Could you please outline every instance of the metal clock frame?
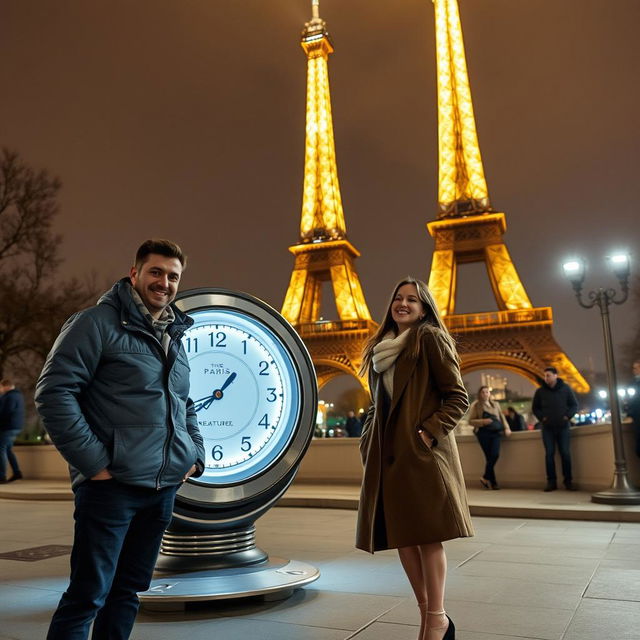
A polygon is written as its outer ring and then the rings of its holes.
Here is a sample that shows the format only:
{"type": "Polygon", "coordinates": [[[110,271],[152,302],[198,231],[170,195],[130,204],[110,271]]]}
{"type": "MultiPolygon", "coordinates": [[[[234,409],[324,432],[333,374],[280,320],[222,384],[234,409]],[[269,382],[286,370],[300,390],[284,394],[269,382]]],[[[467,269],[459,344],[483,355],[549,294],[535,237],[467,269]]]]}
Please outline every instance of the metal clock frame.
{"type": "Polygon", "coordinates": [[[210,504],[221,505],[252,501],[260,495],[267,493],[290,474],[291,470],[295,468],[308,448],[313,434],[313,427],[307,433],[299,425],[312,424],[316,414],[317,398],[317,388],[313,382],[315,375],[313,364],[306,348],[294,329],[283,320],[279,313],[262,301],[248,294],[219,288],[199,288],[185,291],[176,298],[176,304],[182,312],[191,313],[202,310],[227,310],[238,311],[254,318],[267,327],[289,352],[299,384],[300,408],[292,439],[284,452],[266,469],[245,481],[217,486],[206,485],[195,479],[190,480],[181,487],[176,500],[199,506],[210,504]],[[301,367],[305,367],[307,372],[301,371],[301,367]]]}

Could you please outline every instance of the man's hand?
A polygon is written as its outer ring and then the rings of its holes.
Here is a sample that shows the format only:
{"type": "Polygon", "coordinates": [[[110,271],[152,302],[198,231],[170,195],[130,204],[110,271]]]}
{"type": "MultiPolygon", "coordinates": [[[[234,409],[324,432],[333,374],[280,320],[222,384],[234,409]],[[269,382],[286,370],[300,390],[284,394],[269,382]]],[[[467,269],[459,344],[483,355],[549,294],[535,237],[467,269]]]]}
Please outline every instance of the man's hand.
{"type": "Polygon", "coordinates": [[[185,481],[196,472],[196,465],[194,464],[185,475],[183,479],[183,481],[185,481]]]}
{"type": "Polygon", "coordinates": [[[91,478],[92,481],[96,481],[107,480],[112,479],[112,476],[108,470],[108,469],[104,468],[91,478]]]}

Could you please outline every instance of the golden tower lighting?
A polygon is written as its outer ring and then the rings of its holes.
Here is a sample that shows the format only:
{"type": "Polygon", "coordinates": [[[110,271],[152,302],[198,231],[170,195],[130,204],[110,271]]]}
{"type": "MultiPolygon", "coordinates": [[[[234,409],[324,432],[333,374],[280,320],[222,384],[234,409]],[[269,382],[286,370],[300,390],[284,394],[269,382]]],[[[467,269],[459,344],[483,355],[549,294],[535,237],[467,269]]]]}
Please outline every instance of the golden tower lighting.
{"type": "Polygon", "coordinates": [[[370,315],[354,264],[354,259],[361,255],[348,240],[338,178],[329,86],[328,59],[333,50],[325,22],[319,17],[319,0],[312,0],[312,19],[306,24],[302,34],[301,45],[307,57],[307,81],[305,159],[299,243],[289,248],[295,257],[294,267],[281,313],[296,329],[306,343],[316,367],[319,387],[338,375],[345,373],[356,376],[360,365],[362,348],[376,326],[370,315]],[[334,321],[321,320],[320,313],[323,283],[330,281],[339,319],[334,321]]]}
{"type": "Polygon", "coordinates": [[[503,238],[506,228],[505,214],[491,209],[478,140],[465,55],[464,44],[457,0],[433,0],[435,13],[438,103],[439,180],[437,221],[428,222],[427,227],[435,243],[429,280],[429,286],[450,330],[464,337],[459,344],[464,371],[498,367],[512,370],[537,383],[544,366],[555,366],[566,381],[578,392],[588,392],[589,385],[552,336],[552,309],[548,307],[533,307],[514,265],[503,238]],[[455,307],[458,263],[484,262],[499,310],[494,312],[455,315],[455,307]]]}

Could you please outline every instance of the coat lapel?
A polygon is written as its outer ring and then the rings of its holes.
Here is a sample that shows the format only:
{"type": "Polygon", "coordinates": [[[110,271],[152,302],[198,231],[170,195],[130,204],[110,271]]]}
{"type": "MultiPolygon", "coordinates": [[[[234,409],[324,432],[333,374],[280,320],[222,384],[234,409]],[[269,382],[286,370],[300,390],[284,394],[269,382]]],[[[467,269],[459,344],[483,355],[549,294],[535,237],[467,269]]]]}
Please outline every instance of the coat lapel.
{"type": "Polygon", "coordinates": [[[393,383],[393,393],[389,413],[391,415],[399,400],[417,364],[417,358],[413,358],[408,355],[405,349],[396,361],[393,383]]]}

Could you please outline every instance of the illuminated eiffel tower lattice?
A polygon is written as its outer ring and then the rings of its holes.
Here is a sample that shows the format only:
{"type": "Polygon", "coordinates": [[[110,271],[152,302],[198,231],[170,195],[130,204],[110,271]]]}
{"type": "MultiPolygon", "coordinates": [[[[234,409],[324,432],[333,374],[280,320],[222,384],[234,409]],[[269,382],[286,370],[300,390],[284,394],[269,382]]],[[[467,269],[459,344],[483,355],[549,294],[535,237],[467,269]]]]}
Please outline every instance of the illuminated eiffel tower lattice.
{"type": "Polygon", "coordinates": [[[506,228],[505,214],[491,209],[477,136],[457,0],[433,0],[435,9],[438,98],[439,173],[439,206],[438,219],[426,225],[435,242],[429,284],[448,327],[457,336],[463,372],[494,367],[512,370],[536,382],[545,366],[555,366],[563,378],[578,392],[588,392],[589,385],[552,336],[552,309],[548,307],[533,307],[517,272],[503,239],[506,228]],[[455,315],[456,276],[458,263],[484,262],[499,311],[455,315]]]}
{"type": "Polygon", "coordinates": [[[307,56],[306,145],[300,236],[299,243],[289,248],[295,257],[294,267],[281,313],[296,329],[308,348],[315,366],[320,388],[334,377],[345,373],[358,377],[362,350],[365,343],[375,330],[376,324],[372,321],[353,260],[361,255],[348,240],[337,174],[328,74],[328,55],[334,51],[325,24],[319,15],[318,0],[312,0],[313,16],[302,32],[301,45],[307,56]],[[339,319],[327,321],[320,318],[321,300],[323,283],[330,281],[339,319]]]}

